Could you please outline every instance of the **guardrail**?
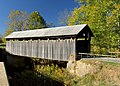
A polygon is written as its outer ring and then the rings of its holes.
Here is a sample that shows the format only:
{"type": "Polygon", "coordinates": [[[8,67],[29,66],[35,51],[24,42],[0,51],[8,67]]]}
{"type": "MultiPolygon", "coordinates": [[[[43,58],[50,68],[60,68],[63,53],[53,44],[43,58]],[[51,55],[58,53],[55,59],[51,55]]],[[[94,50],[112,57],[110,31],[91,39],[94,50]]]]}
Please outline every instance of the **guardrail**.
{"type": "Polygon", "coordinates": [[[97,54],[85,53],[78,53],[77,55],[78,59],[85,58],[98,58],[99,56],[99,58],[103,57],[112,58],[116,58],[118,56],[114,55],[111,55],[113,54],[109,55],[97,54]]]}
{"type": "Polygon", "coordinates": [[[117,56],[117,59],[120,55],[120,52],[109,52],[110,55],[114,55],[113,54],[117,56]]]}

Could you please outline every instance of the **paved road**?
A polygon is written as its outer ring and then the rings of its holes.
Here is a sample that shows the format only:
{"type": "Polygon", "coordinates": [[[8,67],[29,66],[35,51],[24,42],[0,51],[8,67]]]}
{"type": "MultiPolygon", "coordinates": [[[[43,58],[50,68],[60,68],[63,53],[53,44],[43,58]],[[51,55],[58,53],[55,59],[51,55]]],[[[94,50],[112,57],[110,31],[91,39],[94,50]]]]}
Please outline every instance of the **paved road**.
{"type": "Polygon", "coordinates": [[[110,62],[115,62],[120,63],[120,58],[81,58],[84,59],[97,60],[110,62]]]}

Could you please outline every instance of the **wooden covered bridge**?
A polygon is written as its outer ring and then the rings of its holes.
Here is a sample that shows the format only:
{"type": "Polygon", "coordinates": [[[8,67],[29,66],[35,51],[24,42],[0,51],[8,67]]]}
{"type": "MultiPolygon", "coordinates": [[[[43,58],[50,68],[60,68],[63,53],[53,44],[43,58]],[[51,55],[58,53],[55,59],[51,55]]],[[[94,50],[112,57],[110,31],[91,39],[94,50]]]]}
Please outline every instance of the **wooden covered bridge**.
{"type": "Polygon", "coordinates": [[[56,60],[64,61],[68,61],[70,56],[72,55],[75,58],[73,59],[78,59],[77,57],[78,53],[90,53],[90,43],[91,37],[93,37],[94,36],[92,32],[87,24],[80,24],[82,25],[66,26],[59,27],[47,28],[34,30],[20,31],[14,32],[7,36],[6,39],[6,51],[11,54],[21,56],[31,57],[47,59],[56,60]]]}

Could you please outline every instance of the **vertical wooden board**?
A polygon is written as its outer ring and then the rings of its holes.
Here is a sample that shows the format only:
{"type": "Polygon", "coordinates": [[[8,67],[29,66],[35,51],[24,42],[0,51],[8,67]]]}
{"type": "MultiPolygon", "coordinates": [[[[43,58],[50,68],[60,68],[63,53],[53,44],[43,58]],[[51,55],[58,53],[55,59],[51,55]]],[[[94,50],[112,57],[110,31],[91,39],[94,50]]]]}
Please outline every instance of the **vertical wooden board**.
{"type": "Polygon", "coordinates": [[[46,40],[46,46],[45,44],[46,48],[45,46],[46,50],[45,48],[46,55],[45,58],[48,59],[48,40],[46,40]]]}
{"type": "Polygon", "coordinates": [[[8,48],[8,42],[6,40],[6,52],[8,48]]]}
{"type": "Polygon", "coordinates": [[[36,40],[36,57],[38,57],[38,49],[39,45],[38,44],[38,40],[36,40]]]}
{"type": "Polygon", "coordinates": [[[15,50],[16,48],[15,52],[17,55],[17,41],[15,41],[15,50]]]}
{"type": "Polygon", "coordinates": [[[22,40],[22,55],[24,55],[24,44],[22,40]]]}
{"type": "Polygon", "coordinates": [[[55,41],[53,40],[52,44],[53,42],[53,55],[52,59],[55,60],[55,50],[56,52],[55,45],[55,41]]]}
{"type": "Polygon", "coordinates": [[[50,48],[51,50],[50,45],[51,47],[50,43],[51,41],[49,39],[47,45],[48,43],[48,59],[50,59],[51,55],[51,51],[50,48]]]}
{"type": "Polygon", "coordinates": [[[66,40],[66,44],[67,50],[67,58],[66,58],[68,62],[69,56],[69,40],[70,39],[66,40]]]}
{"type": "Polygon", "coordinates": [[[23,55],[23,42],[21,40],[21,55],[23,55]]]}
{"type": "Polygon", "coordinates": [[[53,40],[51,40],[51,45],[50,43],[51,47],[51,58],[49,59],[53,59],[53,40]]]}
{"type": "Polygon", "coordinates": [[[56,39],[55,42],[55,50],[56,48],[55,53],[55,57],[57,61],[58,59],[58,44],[56,39]]]}
{"type": "Polygon", "coordinates": [[[14,40],[13,42],[13,55],[14,53],[15,47],[14,44],[14,40]]]}
{"type": "Polygon", "coordinates": [[[13,40],[13,55],[15,51],[15,45],[13,40]]]}
{"type": "Polygon", "coordinates": [[[17,48],[18,46],[17,51],[18,56],[19,54],[19,49],[20,49],[19,45],[19,41],[17,41],[18,45],[17,48]]]}
{"type": "Polygon", "coordinates": [[[14,54],[16,54],[16,42],[14,40],[14,54]]]}
{"type": "Polygon", "coordinates": [[[9,46],[9,52],[10,54],[12,50],[11,49],[11,41],[8,43],[10,43],[9,46]]]}
{"type": "Polygon", "coordinates": [[[66,54],[66,49],[65,40],[63,40],[63,60],[66,60],[66,55],[65,52],[66,54]]]}
{"type": "Polygon", "coordinates": [[[41,59],[42,55],[42,43],[40,39],[39,44],[39,56],[41,59]]]}
{"type": "Polygon", "coordinates": [[[25,41],[26,52],[26,56],[28,56],[28,46],[27,42],[29,41],[25,41]]]}
{"type": "Polygon", "coordinates": [[[38,40],[38,56],[40,59],[40,40],[38,40]]]}
{"type": "Polygon", "coordinates": [[[13,44],[11,40],[11,55],[13,51],[13,44]]]}
{"type": "Polygon", "coordinates": [[[8,48],[8,42],[6,40],[6,51],[9,51],[7,50],[8,48]]]}
{"type": "Polygon", "coordinates": [[[11,41],[8,43],[10,43],[9,46],[9,52],[10,54],[12,50],[11,49],[12,45],[11,47],[11,41]]]}
{"type": "Polygon", "coordinates": [[[33,39],[31,42],[31,57],[33,57],[33,39]]]}
{"type": "Polygon", "coordinates": [[[60,42],[58,38],[56,45],[57,43],[56,49],[57,47],[57,59],[60,60],[60,42]]]}
{"type": "Polygon", "coordinates": [[[35,57],[35,41],[33,39],[32,44],[32,57],[35,57]]]}
{"type": "Polygon", "coordinates": [[[53,45],[54,49],[53,51],[54,55],[54,60],[56,60],[56,41],[54,39],[54,47],[53,45]]]}
{"type": "Polygon", "coordinates": [[[13,44],[13,40],[12,42],[12,55],[14,51],[13,44]]]}
{"type": "Polygon", "coordinates": [[[54,58],[53,57],[53,48],[52,45],[53,47],[52,41],[51,39],[50,42],[50,59],[54,58]]]}
{"type": "Polygon", "coordinates": [[[8,51],[11,52],[11,42],[9,40],[8,45],[8,51]]]}
{"type": "Polygon", "coordinates": [[[35,51],[37,50],[35,48],[36,44],[35,46],[35,41],[33,39],[32,44],[33,49],[32,52],[32,57],[35,57],[35,51]]]}
{"type": "Polygon", "coordinates": [[[32,40],[32,57],[34,57],[34,40],[32,40]]]}
{"type": "Polygon", "coordinates": [[[74,53],[76,59],[76,39],[74,39],[74,51],[73,49],[74,53]]]}
{"type": "Polygon", "coordinates": [[[60,40],[60,60],[62,60],[62,55],[63,57],[62,53],[63,51],[62,40],[60,40]]]}
{"type": "Polygon", "coordinates": [[[25,41],[25,56],[27,56],[27,41],[25,41]]]}
{"type": "Polygon", "coordinates": [[[51,47],[51,58],[49,59],[53,59],[53,40],[51,40],[51,45],[50,43],[51,47]]]}
{"type": "Polygon", "coordinates": [[[30,40],[29,43],[29,49],[30,47],[29,52],[29,56],[32,57],[32,40],[30,40]]]}
{"type": "Polygon", "coordinates": [[[15,40],[15,52],[17,55],[17,42],[15,40]]]}
{"type": "Polygon", "coordinates": [[[23,44],[21,40],[21,56],[23,53],[22,54],[23,50],[22,52],[23,49],[23,44]]]}
{"type": "Polygon", "coordinates": [[[12,52],[11,52],[13,55],[13,41],[12,44],[12,52]]]}
{"type": "Polygon", "coordinates": [[[33,56],[36,57],[36,42],[34,40],[33,51],[33,56]]]}
{"type": "Polygon", "coordinates": [[[24,53],[26,57],[27,48],[26,50],[26,41],[24,41],[25,45],[24,44],[25,49],[25,53],[24,53]]]}
{"type": "Polygon", "coordinates": [[[11,45],[10,47],[10,41],[7,41],[7,45],[8,44],[6,48],[7,48],[7,51],[11,51],[10,50],[11,45]]]}
{"type": "Polygon", "coordinates": [[[29,56],[32,57],[32,40],[30,40],[29,43],[29,56]]]}
{"type": "Polygon", "coordinates": [[[41,41],[42,49],[41,47],[42,53],[41,59],[42,58],[44,58],[44,40],[41,41]]]}
{"type": "Polygon", "coordinates": [[[58,61],[60,57],[59,51],[60,52],[59,40],[56,40],[56,42],[57,54],[56,54],[58,61]]]}
{"type": "Polygon", "coordinates": [[[46,56],[46,49],[47,51],[46,46],[46,40],[44,40],[44,58],[47,59],[46,56]]]}
{"type": "Polygon", "coordinates": [[[36,52],[35,53],[35,57],[38,57],[38,42],[39,41],[35,40],[35,43],[36,47],[35,45],[36,49],[35,47],[36,52]]]}
{"type": "Polygon", "coordinates": [[[66,61],[68,57],[67,55],[68,53],[67,44],[67,40],[65,38],[65,57],[64,57],[66,61]]]}
{"type": "Polygon", "coordinates": [[[28,43],[28,56],[30,56],[30,41],[28,41],[27,45],[28,43]]]}
{"type": "Polygon", "coordinates": [[[21,55],[25,56],[25,42],[23,41],[22,45],[23,43],[23,54],[21,55]]]}
{"type": "Polygon", "coordinates": [[[34,48],[35,52],[34,53],[36,54],[34,54],[36,58],[37,56],[37,41],[35,39],[35,50],[34,48]]]}
{"type": "Polygon", "coordinates": [[[10,40],[9,48],[9,52],[10,54],[12,50],[11,49],[11,42],[10,40]]]}
{"type": "Polygon", "coordinates": [[[19,51],[19,55],[21,55],[21,41],[19,41],[20,48],[19,51]]]}
{"type": "Polygon", "coordinates": [[[29,56],[29,48],[30,50],[29,43],[29,39],[27,42],[28,52],[27,50],[28,54],[27,56],[29,56]]]}
{"type": "Polygon", "coordinates": [[[6,41],[6,51],[9,51],[9,43],[10,42],[6,41]]]}

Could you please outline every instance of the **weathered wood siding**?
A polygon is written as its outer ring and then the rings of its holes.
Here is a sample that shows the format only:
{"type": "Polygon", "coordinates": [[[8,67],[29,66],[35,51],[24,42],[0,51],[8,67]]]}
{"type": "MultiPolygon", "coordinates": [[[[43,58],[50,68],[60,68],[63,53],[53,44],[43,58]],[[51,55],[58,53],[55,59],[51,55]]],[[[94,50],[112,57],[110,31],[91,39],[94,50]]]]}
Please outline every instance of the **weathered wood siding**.
{"type": "Polygon", "coordinates": [[[76,56],[76,43],[75,39],[65,39],[51,40],[47,39],[49,40],[33,40],[17,41],[18,40],[14,41],[7,41],[6,46],[6,51],[12,54],[17,55],[31,57],[41,58],[48,59],[57,60],[68,61],[70,56],[70,55],[74,55],[75,58],[76,56]]]}

